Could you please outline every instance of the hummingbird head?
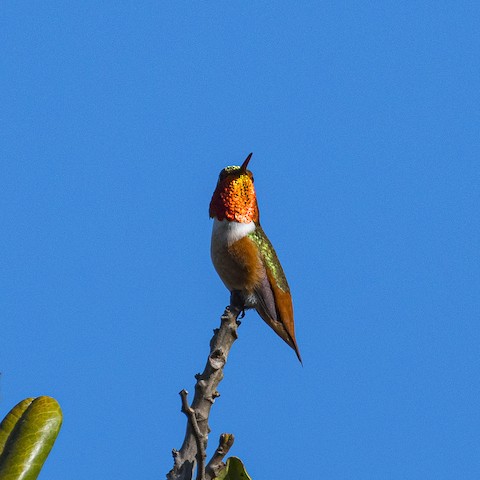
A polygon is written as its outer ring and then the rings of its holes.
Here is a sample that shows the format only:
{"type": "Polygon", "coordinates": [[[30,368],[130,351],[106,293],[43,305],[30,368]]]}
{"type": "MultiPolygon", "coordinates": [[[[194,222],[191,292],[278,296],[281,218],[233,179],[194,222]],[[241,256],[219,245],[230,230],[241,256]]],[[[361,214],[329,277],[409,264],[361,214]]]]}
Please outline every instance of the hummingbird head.
{"type": "Polygon", "coordinates": [[[209,213],[211,218],[215,217],[220,221],[224,219],[241,223],[248,223],[252,221],[258,222],[259,215],[254,185],[254,180],[251,171],[247,170],[247,166],[251,158],[252,154],[251,152],[241,166],[227,166],[220,172],[218,181],[210,203],[209,213]]]}

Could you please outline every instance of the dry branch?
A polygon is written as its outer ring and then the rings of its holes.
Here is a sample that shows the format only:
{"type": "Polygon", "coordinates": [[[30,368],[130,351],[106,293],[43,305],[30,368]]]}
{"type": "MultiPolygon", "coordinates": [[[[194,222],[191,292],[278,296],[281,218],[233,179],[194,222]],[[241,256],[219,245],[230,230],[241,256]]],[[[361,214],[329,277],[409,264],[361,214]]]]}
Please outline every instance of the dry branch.
{"type": "Polygon", "coordinates": [[[210,342],[210,353],[203,373],[196,375],[195,394],[191,406],[188,406],[187,393],[184,389],[180,394],[182,398],[182,410],[187,416],[188,420],[186,432],[183,444],[180,450],[173,450],[174,467],[167,475],[167,480],[192,480],[194,467],[197,463],[197,480],[212,479],[211,475],[220,469],[222,465],[222,458],[227,452],[233,442],[233,435],[230,444],[227,449],[227,443],[222,444],[222,440],[212,459],[208,464],[207,475],[205,471],[205,461],[209,430],[208,421],[211,407],[218,396],[217,386],[223,378],[223,371],[231,346],[237,338],[237,330],[239,323],[237,319],[243,308],[238,306],[237,299],[232,295],[231,304],[222,315],[220,328],[214,330],[214,335],[210,342]]]}

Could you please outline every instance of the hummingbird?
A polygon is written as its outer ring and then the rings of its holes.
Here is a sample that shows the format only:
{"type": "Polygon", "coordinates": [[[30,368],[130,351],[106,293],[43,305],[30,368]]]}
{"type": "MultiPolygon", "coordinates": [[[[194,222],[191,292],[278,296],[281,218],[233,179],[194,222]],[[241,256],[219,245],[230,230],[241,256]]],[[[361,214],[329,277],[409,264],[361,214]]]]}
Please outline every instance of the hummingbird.
{"type": "Polygon", "coordinates": [[[260,225],[258,208],[252,171],[246,169],[253,154],[250,153],[241,166],[227,166],[220,172],[217,184],[210,203],[209,212],[210,218],[214,219],[211,242],[211,258],[216,271],[232,296],[237,295],[241,300],[244,309],[255,309],[263,320],[294,350],[300,362],[302,361],[295,336],[292,298],[287,280],[274,248],[260,225]]]}

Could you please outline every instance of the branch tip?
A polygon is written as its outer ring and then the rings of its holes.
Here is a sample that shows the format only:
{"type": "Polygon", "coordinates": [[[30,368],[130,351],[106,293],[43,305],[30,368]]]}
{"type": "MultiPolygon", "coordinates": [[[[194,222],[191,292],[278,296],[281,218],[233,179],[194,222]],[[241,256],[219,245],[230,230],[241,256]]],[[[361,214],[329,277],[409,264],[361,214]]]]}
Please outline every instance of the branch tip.
{"type": "Polygon", "coordinates": [[[234,442],[234,435],[232,434],[224,433],[220,435],[219,441],[219,445],[211,459],[208,463],[206,467],[206,471],[207,479],[212,479],[218,476],[219,473],[225,466],[223,459],[227,454],[232,446],[234,442]]]}

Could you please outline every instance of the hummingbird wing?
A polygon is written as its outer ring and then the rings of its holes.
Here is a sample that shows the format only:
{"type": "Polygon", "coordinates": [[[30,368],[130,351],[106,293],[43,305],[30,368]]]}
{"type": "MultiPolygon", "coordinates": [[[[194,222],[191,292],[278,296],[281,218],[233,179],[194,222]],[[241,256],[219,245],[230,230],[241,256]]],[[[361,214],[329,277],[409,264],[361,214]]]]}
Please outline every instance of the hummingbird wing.
{"type": "Polygon", "coordinates": [[[262,318],[286,343],[292,347],[301,363],[302,361],[295,336],[294,323],[293,306],[289,286],[282,268],[275,251],[271,243],[260,225],[257,224],[255,231],[249,234],[250,239],[256,244],[260,252],[264,266],[266,275],[258,287],[256,287],[255,292],[258,302],[256,307],[257,311],[262,318]]]}

